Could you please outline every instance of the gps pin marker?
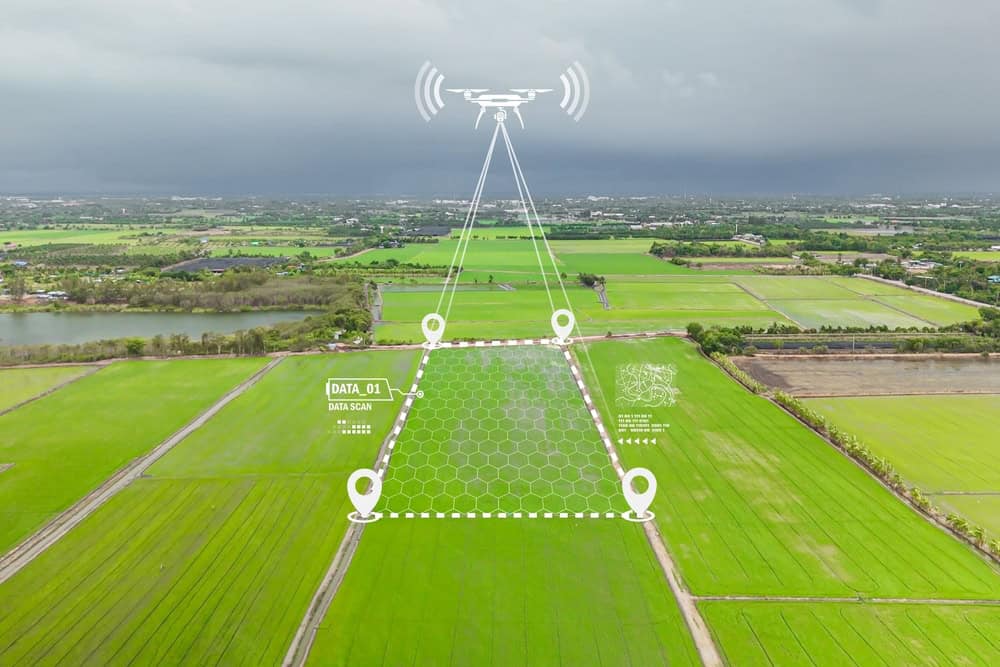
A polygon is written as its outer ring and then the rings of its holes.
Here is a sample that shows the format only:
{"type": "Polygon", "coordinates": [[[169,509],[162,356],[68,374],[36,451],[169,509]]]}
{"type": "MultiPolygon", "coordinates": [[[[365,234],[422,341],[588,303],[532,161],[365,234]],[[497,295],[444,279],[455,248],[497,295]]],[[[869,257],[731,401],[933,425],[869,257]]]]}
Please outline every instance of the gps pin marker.
{"type": "Polygon", "coordinates": [[[350,500],[356,510],[347,516],[350,521],[356,523],[366,523],[378,520],[380,515],[372,511],[379,500],[382,488],[382,482],[374,470],[366,469],[359,469],[350,475],[347,484],[347,489],[350,500]],[[368,493],[362,494],[357,489],[358,480],[367,479],[371,485],[368,493]]]}
{"type": "Polygon", "coordinates": [[[575,318],[572,312],[566,309],[560,309],[553,312],[551,319],[551,323],[553,330],[556,335],[555,343],[561,345],[569,342],[569,337],[575,325],[575,318]],[[560,324],[560,318],[566,318],[566,324],[560,324]]]}
{"type": "Polygon", "coordinates": [[[655,514],[647,511],[653,500],[657,486],[656,480],[652,472],[644,468],[634,468],[625,473],[622,479],[622,489],[627,502],[634,516],[625,516],[626,520],[637,522],[644,522],[653,519],[655,514]],[[647,483],[646,491],[640,493],[634,490],[632,483],[635,478],[644,478],[647,483]]]}
{"type": "Polygon", "coordinates": [[[441,315],[434,313],[429,313],[423,319],[421,323],[422,330],[426,340],[425,347],[432,348],[436,347],[441,340],[443,336],[445,328],[445,322],[441,315]],[[431,326],[432,323],[436,325],[432,330],[431,326]]]}

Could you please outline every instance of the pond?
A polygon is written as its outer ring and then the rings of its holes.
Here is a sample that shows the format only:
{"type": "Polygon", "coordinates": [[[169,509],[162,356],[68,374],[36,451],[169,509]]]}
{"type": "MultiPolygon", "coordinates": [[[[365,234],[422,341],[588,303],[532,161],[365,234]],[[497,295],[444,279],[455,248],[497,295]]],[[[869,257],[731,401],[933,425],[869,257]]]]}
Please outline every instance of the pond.
{"type": "Polygon", "coordinates": [[[193,338],[200,337],[204,332],[224,333],[282,322],[302,319],[311,313],[299,311],[260,311],[231,313],[193,313],[175,312],[153,313],[103,312],[52,312],[0,313],[0,346],[34,344],[73,344],[104,339],[131,337],[151,338],[156,335],[186,334],[193,338]]]}

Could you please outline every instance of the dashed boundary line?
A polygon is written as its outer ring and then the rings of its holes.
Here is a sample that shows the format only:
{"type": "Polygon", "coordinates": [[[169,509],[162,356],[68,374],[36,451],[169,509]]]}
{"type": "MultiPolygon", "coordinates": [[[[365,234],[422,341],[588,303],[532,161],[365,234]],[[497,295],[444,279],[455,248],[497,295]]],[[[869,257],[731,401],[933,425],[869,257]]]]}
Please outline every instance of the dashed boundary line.
{"type": "MultiPolygon", "coordinates": [[[[319,628],[344,578],[358,546],[366,524],[349,522],[345,534],[329,568],[317,589],[289,647],[282,663],[283,667],[301,666],[305,664],[315,640],[319,628]]],[[[380,479],[384,478],[397,440],[403,429],[425,370],[431,350],[426,348],[421,358],[409,395],[405,398],[391,430],[384,440],[376,457],[374,466],[380,479]]]]}
{"type": "Polygon", "coordinates": [[[515,512],[372,512],[373,516],[377,519],[504,519],[633,519],[633,514],[629,512],[531,512],[517,511],[515,512]]]}
{"type": "Polygon", "coordinates": [[[438,348],[465,348],[474,347],[478,348],[491,347],[512,346],[553,345],[557,344],[554,339],[546,338],[538,339],[520,339],[481,341],[442,342],[435,345],[438,348]]]}
{"type": "MultiPolygon", "coordinates": [[[[647,521],[642,524],[648,540],[661,567],[694,641],[702,663],[708,667],[722,667],[723,661],[710,632],[697,607],[696,598],[687,590],[662,537],[655,525],[655,521],[647,521]]],[[[563,353],[607,451],[613,467],[620,480],[624,477],[625,472],[621,465],[614,445],[605,428],[601,417],[594,405],[577,362],[568,349],[564,347],[563,353]]]]}

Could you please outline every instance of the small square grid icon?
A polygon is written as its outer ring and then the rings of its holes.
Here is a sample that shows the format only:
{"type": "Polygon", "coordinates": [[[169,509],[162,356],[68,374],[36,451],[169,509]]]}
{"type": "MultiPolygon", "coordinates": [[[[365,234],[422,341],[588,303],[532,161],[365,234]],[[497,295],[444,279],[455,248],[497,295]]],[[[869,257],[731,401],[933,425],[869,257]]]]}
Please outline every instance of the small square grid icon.
{"type": "Polygon", "coordinates": [[[371,435],[371,425],[363,422],[359,422],[343,419],[337,419],[337,429],[340,434],[345,435],[371,435]]]}

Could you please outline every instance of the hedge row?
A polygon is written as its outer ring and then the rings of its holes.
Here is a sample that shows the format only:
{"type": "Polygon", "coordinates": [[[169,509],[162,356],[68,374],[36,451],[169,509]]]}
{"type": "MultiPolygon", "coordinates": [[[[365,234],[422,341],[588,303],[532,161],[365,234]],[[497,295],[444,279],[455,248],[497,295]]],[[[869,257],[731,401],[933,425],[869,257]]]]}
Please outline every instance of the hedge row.
{"type": "Polygon", "coordinates": [[[725,355],[719,352],[714,352],[709,356],[718,364],[731,376],[745,386],[755,394],[760,394],[767,391],[767,386],[759,382],[750,375],[741,369],[725,355]]]}

